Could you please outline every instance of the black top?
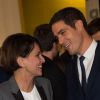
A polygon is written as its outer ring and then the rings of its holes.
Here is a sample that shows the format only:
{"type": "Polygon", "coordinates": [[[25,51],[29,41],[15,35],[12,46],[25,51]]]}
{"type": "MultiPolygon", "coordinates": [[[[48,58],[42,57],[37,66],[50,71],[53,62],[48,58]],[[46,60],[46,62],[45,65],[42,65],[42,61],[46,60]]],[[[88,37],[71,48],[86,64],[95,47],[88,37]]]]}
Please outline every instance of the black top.
{"type": "Polygon", "coordinates": [[[11,75],[5,72],[2,68],[1,66],[0,68],[0,83],[6,81],[10,78],[11,75]]]}
{"type": "Polygon", "coordinates": [[[51,82],[54,94],[54,100],[65,100],[66,96],[66,80],[65,76],[59,68],[55,62],[44,56],[45,60],[45,63],[43,65],[43,77],[44,77],[48,78],[51,82]]]}

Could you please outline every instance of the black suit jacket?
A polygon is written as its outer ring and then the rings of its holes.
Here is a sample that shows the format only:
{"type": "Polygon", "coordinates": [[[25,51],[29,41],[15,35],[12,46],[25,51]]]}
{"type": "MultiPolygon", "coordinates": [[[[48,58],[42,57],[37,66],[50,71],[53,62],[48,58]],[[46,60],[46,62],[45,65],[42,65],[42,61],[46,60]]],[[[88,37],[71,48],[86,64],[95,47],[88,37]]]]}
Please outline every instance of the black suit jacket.
{"type": "Polygon", "coordinates": [[[43,77],[45,77],[49,79],[51,83],[53,91],[54,99],[55,100],[65,100],[66,98],[66,78],[62,71],[61,71],[55,62],[44,56],[45,60],[45,63],[43,65],[43,70],[42,68],[43,72],[43,77]]]}
{"type": "Polygon", "coordinates": [[[81,85],[79,79],[77,65],[77,58],[78,57],[74,56],[68,68],[67,69],[66,75],[67,77],[66,76],[67,80],[67,87],[68,91],[67,96],[67,100],[96,100],[100,100],[100,43],[99,41],[96,49],[95,54],[95,55],[92,67],[88,78],[87,87],[87,92],[86,99],[84,99],[84,97],[82,92],[81,85]]]}

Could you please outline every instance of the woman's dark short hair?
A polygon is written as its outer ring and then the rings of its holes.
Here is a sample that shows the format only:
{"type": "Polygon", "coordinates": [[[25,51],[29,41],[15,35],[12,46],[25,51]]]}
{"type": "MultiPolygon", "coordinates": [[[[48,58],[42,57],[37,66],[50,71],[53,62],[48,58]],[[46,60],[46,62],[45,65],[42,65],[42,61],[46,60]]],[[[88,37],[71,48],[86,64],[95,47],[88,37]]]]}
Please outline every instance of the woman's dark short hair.
{"type": "Polygon", "coordinates": [[[6,38],[2,45],[1,50],[0,64],[9,72],[12,73],[20,67],[17,62],[17,57],[20,57],[18,56],[25,58],[23,57],[27,57],[33,49],[34,47],[34,45],[35,43],[39,45],[40,48],[40,45],[38,41],[36,40],[38,39],[36,39],[31,36],[27,34],[21,33],[17,33],[12,35],[11,35],[6,38]]]}

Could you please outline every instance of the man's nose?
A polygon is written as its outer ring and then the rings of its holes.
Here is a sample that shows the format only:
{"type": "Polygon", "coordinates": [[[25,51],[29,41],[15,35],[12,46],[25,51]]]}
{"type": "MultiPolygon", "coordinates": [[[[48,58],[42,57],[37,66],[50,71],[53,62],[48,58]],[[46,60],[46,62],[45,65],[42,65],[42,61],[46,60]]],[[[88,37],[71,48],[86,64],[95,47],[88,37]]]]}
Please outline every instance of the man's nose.
{"type": "Polygon", "coordinates": [[[64,40],[62,39],[64,38],[60,37],[57,39],[59,40],[59,44],[62,45],[64,40]]]}

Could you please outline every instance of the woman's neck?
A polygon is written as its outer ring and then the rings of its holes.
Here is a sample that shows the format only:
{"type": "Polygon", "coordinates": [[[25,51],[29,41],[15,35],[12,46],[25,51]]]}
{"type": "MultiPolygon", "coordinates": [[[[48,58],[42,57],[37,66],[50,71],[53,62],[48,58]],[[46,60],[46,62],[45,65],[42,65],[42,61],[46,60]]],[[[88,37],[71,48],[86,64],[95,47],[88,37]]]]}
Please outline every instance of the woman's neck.
{"type": "Polygon", "coordinates": [[[27,75],[22,72],[21,73],[17,71],[14,73],[14,75],[15,79],[20,90],[27,92],[30,92],[33,88],[34,84],[33,77],[31,77],[31,78],[27,76],[27,75]]]}

